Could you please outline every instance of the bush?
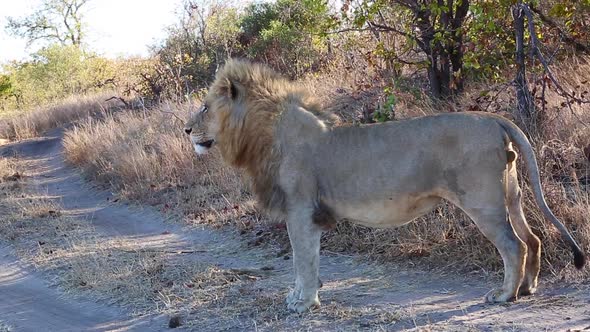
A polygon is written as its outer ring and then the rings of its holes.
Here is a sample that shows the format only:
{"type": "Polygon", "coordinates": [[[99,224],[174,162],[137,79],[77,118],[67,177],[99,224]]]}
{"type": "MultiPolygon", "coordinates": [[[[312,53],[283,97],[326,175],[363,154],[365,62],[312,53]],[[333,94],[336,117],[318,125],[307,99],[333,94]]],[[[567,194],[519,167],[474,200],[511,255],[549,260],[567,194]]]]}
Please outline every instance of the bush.
{"type": "Polygon", "coordinates": [[[13,62],[3,67],[5,73],[0,89],[0,97],[5,99],[3,108],[7,110],[14,109],[26,109],[32,106],[56,102],[69,96],[89,93],[100,90],[106,80],[113,77],[115,69],[111,61],[97,56],[76,46],[51,45],[40,50],[32,55],[33,60],[21,62],[13,62]]]}
{"type": "Polygon", "coordinates": [[[293,77],[297,77],[318,67],[327,54],[328,46],[327,32],[336,26],[336,21],[330,12],[330,8],[326,2],[316,1],[309,1],[280,0],[274,3],[254,3],[246,8],[242,22],[243,40],[249,57],[268,63],[282,72],[293,77]]]}

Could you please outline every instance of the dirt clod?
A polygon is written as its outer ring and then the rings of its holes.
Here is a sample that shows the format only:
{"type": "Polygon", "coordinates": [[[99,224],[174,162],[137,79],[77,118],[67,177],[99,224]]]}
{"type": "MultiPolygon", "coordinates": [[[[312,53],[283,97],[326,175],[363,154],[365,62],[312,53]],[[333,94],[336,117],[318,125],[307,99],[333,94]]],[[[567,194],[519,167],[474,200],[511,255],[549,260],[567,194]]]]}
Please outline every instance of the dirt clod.
{"type": "Polygon", "coordinates": [[[182,325],[181,317],[178,315],[174,315],[176,316],[171,317],[168,325],[170,329],[171,328],[176,328],[182,325]]]}

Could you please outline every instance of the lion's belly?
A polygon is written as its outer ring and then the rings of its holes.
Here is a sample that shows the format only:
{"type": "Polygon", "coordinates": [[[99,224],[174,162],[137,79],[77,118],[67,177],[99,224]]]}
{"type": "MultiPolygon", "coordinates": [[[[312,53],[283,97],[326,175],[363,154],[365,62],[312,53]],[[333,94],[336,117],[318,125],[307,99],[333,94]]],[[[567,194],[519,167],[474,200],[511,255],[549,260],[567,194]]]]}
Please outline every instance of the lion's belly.
{"type": "Polygon", "coordinates": [[[432,196],[420,198],[410,198],[378,200],[365,203],[353,202],[326,202],[332,209],[338,218],[344,218],[363,225],[371,227],[385,228],[401,226],[430,211],[440,202],[440,198],[432,196]]]}

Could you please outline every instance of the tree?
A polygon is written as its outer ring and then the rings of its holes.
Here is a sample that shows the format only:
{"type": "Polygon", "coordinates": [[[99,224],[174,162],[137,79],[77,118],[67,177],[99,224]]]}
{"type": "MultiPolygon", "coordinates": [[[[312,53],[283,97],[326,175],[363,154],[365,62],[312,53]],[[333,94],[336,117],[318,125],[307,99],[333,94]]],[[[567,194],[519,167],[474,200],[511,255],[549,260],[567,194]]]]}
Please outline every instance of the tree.
{"type": "Polygon", "coordinates": [[[11,34],[26,39],[29,45],[39,41],[59,42],[63,45],[73,45],[80,46],[85,35],[84,30],[82,7],[86,5],[90,0],[44,0],[38,9],[27,17],[21,18],[8,17],[8,22],[5,28],[11,34]]]}
{"type": "MultiPolygon", "coordinates": [[[[464,24],[468,13],[470,0],[387,0],[385,1],[363,1],[355,11],[354,25],[358,28],[366,27],[376,33],[389,32],[399,34],[407,38],[408,42],[417,46],[418,50],[426,56],[425,64],[427,69],[431,95],[436,99],[444,99],[463,90],[463,40],[465,33],[464,24]],[[404,19],[404,23],[391,22],[385,13],[388,9],[399,13],[394,16],[404,19]]],[[[345,2],[345,6],[350,6],[351,0],[345,2]]]]}
{"type": "Polygon", "coordinates": [[[179,19],[176,24],[168,28],[168,35],[161,45],[157,45],[152,49],[154,57],[158,59],[154,72],[144,78],[149,85],[161,87],[162,97],[167,98],[181,97],[192,92],[196,88],[206,86],[213,78],[218,67],[230,56],[239,56],[243,55],[235,52],[239,50],[237,38],[240,30],[239,23],[240,18],[237,9],[228,5],[221,1],[214,0],[202,6],[203,1],[195,0],[183,0],[179,19]]]}
{"type": "Polygon", "coordinates": [[[514,27],[516,46],[515,54],[516,72],[515,84],[517,100],[517,104],[519,119],[519,123],[522,125],[531,125],[532,128],[536,127],[535,107],[529,88],[526,76],[526,58],[524,42],[525,38],[525,15],[522,4],[522,1],[519,2],[511,8],[514,22],[514,27]]]}
{"type": "Polygon", "coordinates": [[[43,48],[32,54],[30,60],[20,62],[15,61],[3,66],[2,70],[8,78],[7,84],[2,83],[2,78],[0,74],[0,100],[4,97],[15,100],[17,108],[25,109],[29,107],[59,100],[71,95],[82,94],[99,90],[104,87],[106,81],[114,77],[117,71],[113,62],[86,51],[75,45],[65,45],[54,44],[43,48]],[[7,91],[2,94],[2,90],[7,91]],[[2,89],[3,85],[7,87],[2,89]]]}
{"type": "Polygon", "coordinates": [[[326,32],[336,27],[337,23],[331,12],[327,1],[307,0],[296,1],[292,0],[279,0],[275,2],[253,3],[246,7],[241,23],[241,34],[240,39],[248,55],[253,58],[267,63],[279,70],[289,74],[292,78],[319,67],[328,50],[328,41],[326,32]]]}

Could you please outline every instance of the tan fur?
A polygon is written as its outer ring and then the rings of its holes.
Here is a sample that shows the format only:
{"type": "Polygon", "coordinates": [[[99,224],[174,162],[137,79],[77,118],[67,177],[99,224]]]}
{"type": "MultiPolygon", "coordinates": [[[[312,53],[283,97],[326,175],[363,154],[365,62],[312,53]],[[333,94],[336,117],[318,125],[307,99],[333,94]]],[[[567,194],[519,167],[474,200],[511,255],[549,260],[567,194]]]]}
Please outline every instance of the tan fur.
{"type": "Polygon", "coordinates": [[[540,241],[531,231],[524,217],[516,170],[517,153],[511,147],[516,146],[527,167],[536,201],[544,214],[559,230],[574,252],[575,265],[580,268],[584,263],[584,255],[565,227],[555,217],[547,206],[541,190],[538,169],[530,143],[519,128],[504,118],[484,113],[452,113],[375,125],[331,128],[323,120],[319,107],[307,93],[264,66],[231,59],[219,72],[205,100],[205,107],[210,111],[195,115],[186,130],[200,137],[213,138],[225,160],[232,165],[244,169],[252,179],[253,189],[264,208],[286,219],[294,257],[295,286],[287,298],[288,308],[299,313],[319,304],[319,242],[322,231],[334,224],[337,218],[346,218],[371,227],[393,227],[404,224],[429,211],[444,198],[465,211],[484,234],[498,249],[504,261],[505,276],[503,286],[485,295],[488,302],[504,302],[535,292],[539,270],[540,241]],[[506,209],[510,216],[510,221],[506,219],[506,209]]]}

